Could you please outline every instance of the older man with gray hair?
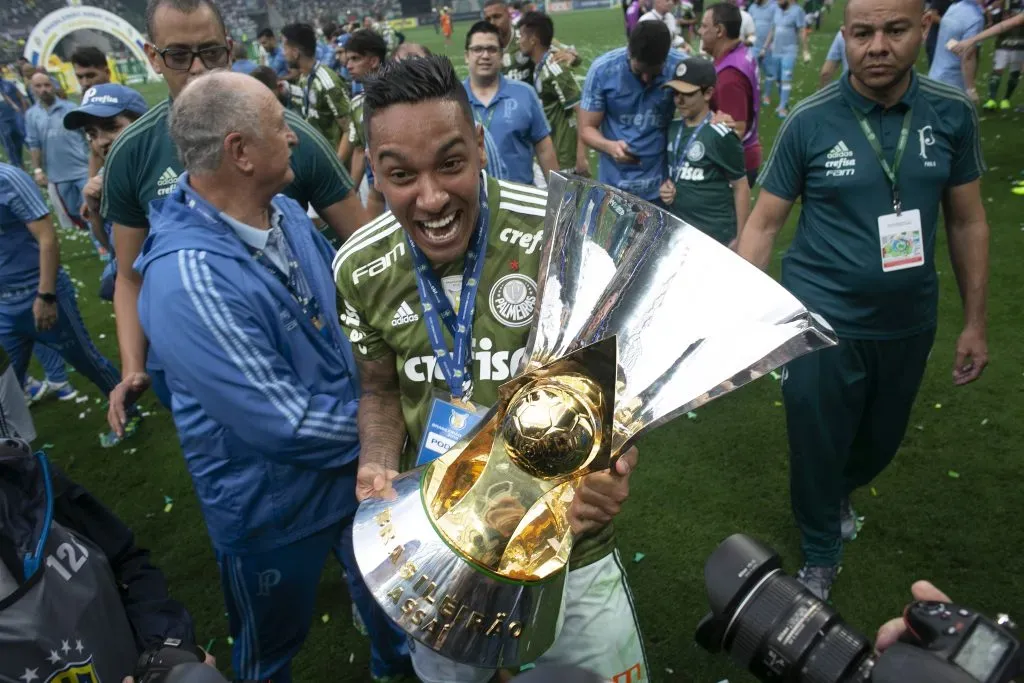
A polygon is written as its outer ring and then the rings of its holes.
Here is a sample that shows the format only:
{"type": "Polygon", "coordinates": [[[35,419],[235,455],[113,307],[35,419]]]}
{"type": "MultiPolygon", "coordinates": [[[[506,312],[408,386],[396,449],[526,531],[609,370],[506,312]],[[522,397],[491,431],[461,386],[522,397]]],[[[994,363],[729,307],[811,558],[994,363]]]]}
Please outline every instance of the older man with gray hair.
{"type": "Polygon", "coordinates": [[[217,71],[192,80],[174,101],[168,128],[185,170],[172,194],[150,210],[151,231],[135,267],[143,276],[138,315],[147,337],[164,364],[176,427],[218,561],[234,644],[233,667],[239,680],[290,682],[290,661],[300,648],[309,629],[319,577],[331,550],[337,548],[348,577],[350,592],[371,635],[373,676],[394,676],[410,670],[404,637],[390,626],[363,585],[352,552],[350,523],[356,508],[355,475],[359,452],[355,367],[347,341],[340,328],[331,275],[332,251],[297,202],[278,193],[294,178],[288,158],[298,139],[286,123],[283,106],[261,82],[241,74],[217,71]]]}

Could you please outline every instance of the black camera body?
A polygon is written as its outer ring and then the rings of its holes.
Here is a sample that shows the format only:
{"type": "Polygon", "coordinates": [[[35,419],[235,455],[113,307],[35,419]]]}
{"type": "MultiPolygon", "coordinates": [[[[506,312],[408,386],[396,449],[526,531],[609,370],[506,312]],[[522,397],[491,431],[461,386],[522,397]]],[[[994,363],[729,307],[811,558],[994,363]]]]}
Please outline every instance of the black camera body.
{"type": "Polygon", "coordinates": [[[169,638],[160,646],[146,651],[139,657],[133,677],[135,683],[226,683],[225,679],[213,667],[204,665],[205,654],[198,648],[189,645],[178,639],[169,638]]]}
{"type": "Polygon", "coordinates": [[[761,681],[776,683],[1007,683],[1024,670],[1024,652],[1007,616],[993,620],[969,608],[944,603],[915,602],[903,612],[908,629],[902,640],[880,654],[875,651],[871,640],[847,626],[838,612],[805,589],[800,583],[783,572],[780,557],[772,549],[749,537],[738,533],[722,542],[705,564],[705,580],[711,611],[699,624],[695,640],[705,649],[714,653],[724,650],[761,681]]]}

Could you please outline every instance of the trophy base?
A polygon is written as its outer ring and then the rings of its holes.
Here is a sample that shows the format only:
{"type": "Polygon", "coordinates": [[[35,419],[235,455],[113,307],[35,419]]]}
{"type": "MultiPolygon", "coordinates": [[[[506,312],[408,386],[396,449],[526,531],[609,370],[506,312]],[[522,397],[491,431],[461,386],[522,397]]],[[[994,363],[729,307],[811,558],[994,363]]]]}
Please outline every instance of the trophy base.
{"type": "Polygon", "coordinates": [[[566,572],[562,571],[542,582],[518,583],[470,563],[448,545],[428,515],[421,492],[422,480],[429,464],[397,476],[392,483],[398,497],[389,501],[373,499],[362,502],[354,518],[353,538],[357,563],[368,588],[387,615],[414,639],[453,661],[485,668],[511,668],[534,661],[552,645],[560,629],[566,572]]]}

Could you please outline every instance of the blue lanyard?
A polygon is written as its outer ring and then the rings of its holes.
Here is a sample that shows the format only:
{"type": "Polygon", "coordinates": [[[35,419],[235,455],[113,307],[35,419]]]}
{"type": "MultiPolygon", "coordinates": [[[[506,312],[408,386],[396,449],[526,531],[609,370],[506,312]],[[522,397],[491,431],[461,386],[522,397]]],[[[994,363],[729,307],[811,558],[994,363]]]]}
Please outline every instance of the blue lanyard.
{"type": "Polygon", "coordinates": [[[418,291],[423,305],[423,317],[436,360],[448,385],[453,398],[469,397],[472,390],[472,372],[469,360],[476,295],[484,264],[489,228],[489,210],[485,188],[485,180],[481,180],[479,217],[469,249],[466,253],[459,311],[456,315],[431,264],[406,233],[406,239],[414,265],[418,291]],[[454,349],[449,353],[441,325],[442,321],[453,338],[454,349]]]}
{"type": "Polygon", "coordinates": [[[542,90],[542,73],[551,50],[545,52],[540,61],[535,68],[535,73],[534,82],[537,93],[540,94],[542,90]]]}
{"type": "Polygon", "coordinates": [[[710,111],[693,132],[682,151],[680,152],[679,146],[686,121],[682,121],[677,132],[673,148],[675,151],[674,159],[676,163],[670,166],[669,172],[671,180],[678,180],[678,176],[682,169],[685,162],[686,156],[698,136],[704,127],[711,121],[712,114],[710,111]]]}
{"type": "Polygon", "coordinates": [[[309,115],[310,93],[315,75],[320,63],[318,60],[314,65],[307,78],[307,82],[303,94],[304,101],[303,106],[303,117],[308,119],[309,115]]]}

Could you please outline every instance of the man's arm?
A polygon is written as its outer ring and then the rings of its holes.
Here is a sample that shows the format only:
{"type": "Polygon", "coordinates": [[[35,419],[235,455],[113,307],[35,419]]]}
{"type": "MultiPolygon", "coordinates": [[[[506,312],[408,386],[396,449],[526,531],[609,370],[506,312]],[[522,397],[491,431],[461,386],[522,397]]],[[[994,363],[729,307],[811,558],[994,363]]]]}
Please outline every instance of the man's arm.
{"type": "Polygon", "coordinates": [[[750,213],[750,188],[746,177],[745,176],[732,182],[732,185],[737,222],[737,245],[740,236],[748,220],[750,213]]]}
{"type": "Polygon", "coordinates": [[[357,192],[353,189],[342,200],[322,209],[317,209],[318,215],[330,226],[333,231],[345,240],[360,227],[369,221],[365,211],[359,199],[357,192]]]}
{"type": "Polygon", "coordinates": [[[775,28],[774,23],[769,31],[761,50],[761,55],[767,54],[771,47],[774,38],[775,28]]]}
{"type": "Polygon", "coordinates": [[[978,49],[976,48],[969,51],[961,57],[961,69],[967,95],[971,100],[976,102],[979,96],[976,89],[975,82],[978,65],[978,49]]]}
{"type": "MultiPolygon", "coordinates": [[[[343,135],[339,145],[338,157],[344,165],[348,166],[351,160],[354,148],[350,139],[351,137],[351,131],[347,134],[343,135]]],[[[351,122],[349,125],[349,130],[351,130],[351,122]]]]}
{"type": "Polygon", "coordinates": [[[56,232],[50,216],[46,215],[40,219],[27,223],[27,227],[39,245],[39,265],[40,273],[38,287],[38,292],[52,294],[56,292],[56,276],[59,265],[59,250],[56,232]]]}
{"type": "Polygon", "coordinates": [[[998,23],[991,27],[966,40],[960,41],[951,50],[957,54],[963,56],[980,42],[996,36],[1024,25],[1024,12],[998,23]]]}
{"type": "Polygon", "coordinates": [[[358,148],[352,151],[351,176],[353,180],[353,191],[357,192],[365,173],[365,152],[364,148],[358,148]]]}
{"type": "Polygon", "coordinates": [[[824,88],[829,83],[830,83],[839,67],[839,62],[827,59],[823,64],[820,70],[819,79],[819,88],[824,88]]]}
{"type": "Polygon", "coordinates": [[[793,203],[762,189],[754,208],[739,235],[736,252],[748,261],[762,269],[766,269],[770,262],[774,240],[788,218],[793,203]]]}
{"type": "Polygon", "coordinates": [[[393,494],[390,483],[399,470],[401,453],[406,437],[406,429],[401,407],[401,400],[395,356],[390,352],[374,360],[357,360],[362,389],[358,413],[359,439],[361,448],[357,478],[356,497],[360,501],[373,497],[390,498],[393,494]]]}
{"type": "Polygon", "coordinates": [[[557,157],[550,134],[536,143],[535,148],[536,157],[546,180],[549,176],[550,172],[559,170],[557,157]]]}
{"type": "Polygon", "coordinates": [[[954,379],[957,384],[965,384],[978,378],[987,362],[986,321],[986,307],[989,266],[989,229],[980,191],[980,179],[969,183],[948,188],[943,195],[943,207],[951,260],[963,303],[964,329],[957,346],[954,379]]]}

